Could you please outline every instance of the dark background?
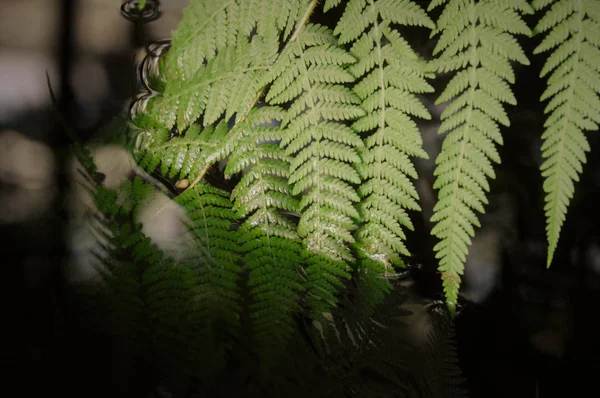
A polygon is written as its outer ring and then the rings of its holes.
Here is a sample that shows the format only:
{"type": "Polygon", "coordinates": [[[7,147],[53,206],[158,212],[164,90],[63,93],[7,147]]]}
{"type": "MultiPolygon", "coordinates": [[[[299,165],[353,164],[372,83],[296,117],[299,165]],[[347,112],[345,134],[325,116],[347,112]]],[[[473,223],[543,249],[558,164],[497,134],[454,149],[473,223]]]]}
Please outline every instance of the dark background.
{"type": "MultiPolygon", "coordinates": [[[[23,151],[24,160],[32,147],[45,156],[32,157],[30,170],[14,170],[0,163],[0,235],[6,286],[10,288],[14,271],[23,281],[23,288],[6,297],[3,327],[9,334],[5,359],[19,377],[11,379],[25,395],[42,392],[48,393],[75,392],[101,396],[106,377],[110,377],[112,365],[105,354],[106,346],[74,339],[64,305],[65,295],[64,276],[60,270],[67,256],[65,197],[70,181],[64,171],[70,142],[52,107],[45,80],[48,73],[58,100],[57,110],[84,140],[90,137],[97,126],[126,109],[127,99],[136,93],[134,53],[144,45],[138,29],[119,15],[120,0],[0,0],[0,157],[23,151]]],[[[519,105],[506,107],[513,125],[502,129],[505,142],[501,150],[502,164],[497,167],[498,178],[493,182],[488,213],[483,219],[484,228],[499,228],[505,244],[479,250],[498,250],[500,270],[493,293],[480,303],[467,303],[457,320],[458,342],[462,368],[472,397],[536,397],[571,395],[594,385],[593,375],[600,352],[598,317],[600,301],[600,235],[595,208],[600,199],[600,146],[597,131],[587,134],[592,150],[570,207],[552,267],[547,270],[542,185],[539,167],[544,105],[538,101],[546,83],[538,77],[545,56],[531,56],[531,67],[517,67],[517,81],[514,88],[519,105]],[[516,210],[513,222],[503,222],[499,197],[509,197],[516,210]]],[[[416,231],[409,239],[415,262],[424,266],[414,277],[425,300],[439,297],[440,290],[427,223],[415,214],[416,231]]],[[[150,42],[170,36],[186,1],[162,1],[163,17],[145,26],[146,39],[150,42]]],[[[433,49],[420,29],[406,29],[406,34],[426,57],[433,49]]],[[[535,38],[519,40],[529,55],[540,39],[535,38]]],[[[316,14],[315,20],[331,25],[331,18],[316,14]]]]}

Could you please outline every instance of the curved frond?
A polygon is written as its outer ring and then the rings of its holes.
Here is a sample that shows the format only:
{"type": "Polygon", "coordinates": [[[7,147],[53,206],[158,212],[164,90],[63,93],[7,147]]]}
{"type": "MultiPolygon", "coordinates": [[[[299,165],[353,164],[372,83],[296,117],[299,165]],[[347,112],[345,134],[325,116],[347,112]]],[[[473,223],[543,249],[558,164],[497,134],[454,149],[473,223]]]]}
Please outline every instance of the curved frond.
{"type": "Polygon", "coordinates": [[[489,188],[488,179],[495,177],[493,164],[500,161],[495,145],[503,143],[497,124],[508,126],[509,121],[502,103],[515,104],[516,100],[509,85],[515,79],[509,61],[515,61],[525,64],[529,62],[513,34],[531,34],[520,15],[530,12],[526,2],[514,0],[488,1],[449,0],[446,4],[438,21],[435,33],[441,35],[434,52],[440,54],[435,63],[438,70],[458,70],[439,97],[437,103],[451,101],[441,116],[440,134],[448,132],[436,162],[434,188],[439,190],[439,197],[431,221],[435,223],[431,233],[441,240],[434,248],[439,262],[448,307],[454,312],[462,273],[475,228],[480,226],[476,212],[484,214],[489,188]]]}
{"type": "Polygon", "coordinates": [[[546,227],[548,246],[547,266],[551,264],[570,201],[574,193],[574,183],[578,181],[590,147],[584,132],[591,130],[598,130],[600,123],[600,51],[600,4],[596,1],[549,1],[532,3],[538,9],[553,4],[540,20],[535,28],[536,32],[547,32],[542,41],[534,52],[539,53],[553,50],[548,57],[541,73],[541,77],[548,75],[548,86],[542,95],[541,100],[550,100],[544,111],[548,115],[543,136],[542,155],[545,160],[540,168],[544,179],[546,227]]]}
{"type": "Polygon", "coordinates": [[[393,25],[415,25],[433,28],[434,24],[419,6],[408,0],[349,0],[336,28],[340,43],[351,44],[351,54],[358,60],[348,68],[357,80],[354,89],[366,114],[352,125],[364,137],[365,146],[361,153],[362,157],[361,171],[363,182],[358,191],[361,200],[359,210],[363,223],[355,235],[359,259],[360,278],[368,287],[367,291],[372,295],[372,305],[376,304],[391,287],[387,277],[395,272],[393,266],[405,266],[400,255],[410,255],[404,243],[405,237],[404,228],[414,229],[406,210],[420,210],[417,192],[411,179],[417,179],[416,170],[409,156],[427,158],[418,128],[411,116],[430,119],[431,115],[415,94],[434,91],[425,79],[428,75],[425,64],[393,25]]]}

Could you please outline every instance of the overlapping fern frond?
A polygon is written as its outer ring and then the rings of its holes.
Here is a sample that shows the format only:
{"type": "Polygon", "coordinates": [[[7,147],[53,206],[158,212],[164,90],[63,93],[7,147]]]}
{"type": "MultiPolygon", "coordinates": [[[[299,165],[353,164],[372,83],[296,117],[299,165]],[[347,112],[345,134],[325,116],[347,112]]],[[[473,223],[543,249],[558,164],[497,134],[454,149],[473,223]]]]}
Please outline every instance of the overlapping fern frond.
{"type": "Polygon", "coordinates": [[[257,100],[264,86],[263,78],[277,57],[281,39],[286,39],[298,22],[312,6],[310,1],[279,0],[263,3],[251,0],[213,1],[192,1],[178,28],[173,34],[173,48],[169,51],[166,65],[167,83],[163,94],[153,99],[150,112],[156,120],[170,128],[176,124],[181,131],[201,117],[203,126],[211,125],[224,115],[226,120],[237,114],[239,121],[257,100]]]}
{"type": "MultiPolygon", "coordinates": [[[[85,292],[78,297],[93,305],[94,312],[91,316],[95,330],[124,342],[129,357],[145,357],[160,370],[164,381],[176,374],[205,375],[207,380],[223,367],[218,362],[219,356],[212,352],[215,338],[202,333],[199,327],[205,320],[202,314],[196,311],[196,270],[178,265],[144,234],[141,224],[137,222],[137,213],[156,195],[156,188],[137,177],[132,181],[127,180],[114,190],[97,183],[97,171],[90,152],[75,150],[89,178],[86,185],[95,203],[94,222],[90,224],[99,248],[94,254],[98,261],[97,270],[105,284],[99,291],[85,292]],[[212,363],[210,369],[202,366],[209,357],[212,363]]],[[[89,306],[84,317],[88,316],[89,306]]]]}
{"type": "Polygon", "coordinates": [[[204,182],[200,182],[179,195],[175,200],[186,209],[189,220],[188,227],[193,236],[193,242],[181,263],[186,266],[196,270],[198,274],[195,306],[202,311],[203,317],[210,326],[217,328],[221,334],[235,333],[235,329],[239,326],[240,298],[239,276],[241,269],[238,263],[239,257],[238,251],[237,234],[233,222],[239,217],[232,209],[233,205],[230,200],[227,192],[213,187],[204,182]]]}
{"type": "Polygon", "coordinates": [[[296,33],[293,41],[282,52],[271,72],[272,83],[265,100],[272,104],[288,104],[289,108],[281,124],[286,130],[281,143],[288,155],[294,155],[290,168],[289,183],[293,185],[292,195],[303,194],[298,209],[302,214],[298,226],[298,231],[309,254],[305,259],[307,263],[309,306],[316,315],[329,311],[336,302],[336,288],[343,286],[338,278],[349,278],[347,263],[354,259],[347,245],[354,242],[352,232],[356,227],[356,220],[359,216],[354,204],[360,199],[351,184],[360,184],[360,177],[352,165],[360,161],[356,148],[362,147],[362,140],[344,123],[365,114],[356,104],[359,99],[342,83],[351,83],[355,78],[343,67],[356,60],[338,45],[330,29],[320,25],[308,24],[296,33]]]}
{"type": "Polygon", "coordinates": [[[199,175],[210,165],[209,157],[213,156],[218,146],[228,132],[227,122],[221,121],[216,127],[210,126],[203,128],[197,124],[193,124],[180,136],[171,137],[170,131],[164,128],[148,129],[139,132],[136,136],[136,144],[134,150],[134,155],[138,164],[149,173],[158,171],[162,176],[182,179],[199,175]]]}
{"type": "Polygon", "coordinates": [[[541,72],[541,77],[548,76],[548,86],[541,97],[541,101],[550,100],[544,111],[549,115],[544,125],[545,129],[543,136],[542,155],[545,160],[541,167],[544,179],[546,227],[548,247],[547,265],[550,266],[558,243],[560,232],[583,165],[586,161],[586,153],[591,149],[584,132],[598,130],[600,123],[600,31],[600,2],[592,0],[582,1],[533,1],[533,5],[538,11],[552,4],[552,6],[538,22],[534,32],[541,33],[549,31],[534,52],[535,54],[552,50],[541,72]]]}
{"type": "Polygon", "coordinates": [[[379,301],[391,288],[386,276],[394,272],[394,267],[404,265],[400,255],[410,255],[404,243],[405,237],[403,228],[414,229],[406,210],[420,210],[417,192],[411,180],[418,178],[416,170],[409,156],[428,158],[422,147],[422,140],[416,124],[410,117],[431,118],[430,114],[415,94],[434,91],[426,81],[425,64],[413,50],[394,26],[399,25],[415,25],[433,28],[434,24],[420,7],[409,1],[378,1],[350,0],[333,33],[339,35],[340,44],[351,45],[350,53],[358,60],[347,69],[356,77],[355,91],[366,114],[353,124],[353,128],[365,136],[361,168],[363,182],[358,191],[361,200],[359,210],[363,223],[355,235],[360,265],[360,279],[369,286],[366,290],[373,295],[373,304],[379,301]]]}
{"type": "Polygon", "coordinates": [[[432,234],[441,240],[435,247],[448,305],[452,311],[455,307],[467,252],[476,227],[480,226],[476,212],[485,213],[486,194],[489,190],[488,179],[496,177],[491,162],[501,162],[495,145],[503,144],[498,124],[509,126],[509,120],[501,103],[516,104],[516,100],[508,83],[512,83],[513,73],[510,61],[528,64],[528,60],[513,34],[530,34],[530,31],[522,19],[520,13],[532,13],[531,9],[525,1],[505,0],[476,2],[471,0],[432,1],[429,10],[440,4],[446,3],[433,34],[441,35],[433,54],[440,54],[435,62],[439,71],[457,71],[437,100],[438,104],[451,101],[442,114],[439,134],[447,133],[440,155],[436,159],[436,181],[433,187],[439,190],[439,197],[434,209],[432,234]]]}
{"type": "Polygon", "coordinates": [[[295,328],[294,315],[300,312],[299,293],[303,290],[302,279],[299,274],[301,247],[295,224],[283,214],[297,211],[298,202],[292,195],[288,183],[290,159],[278,145],[282,131],[276,126],[268,125],[279,122],[285,114],[281,109],[274,107],[265,107],[252,110],[245,121],[236,125],[232,132],[236,137],[236,149],[229,159],[225,172],[226,176],[245,172],[230,196],[234,203],[233,210],[246,219],[239,229],[241,250],[246,269],[250,271],[248,283],[251,287],[253,302],[250,307],[254,333],[263,354],[274,353],[282,354],[295,328]]]}

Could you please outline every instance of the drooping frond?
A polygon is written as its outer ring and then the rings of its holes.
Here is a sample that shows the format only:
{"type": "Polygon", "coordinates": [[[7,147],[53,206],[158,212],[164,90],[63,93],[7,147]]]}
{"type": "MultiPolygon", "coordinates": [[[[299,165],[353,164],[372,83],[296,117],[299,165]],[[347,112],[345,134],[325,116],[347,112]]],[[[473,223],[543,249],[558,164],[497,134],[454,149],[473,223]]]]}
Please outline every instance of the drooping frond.
{"type": "Polygon", "coordinates": [[[584,132],[598,130],[600,122],[600,44],[600,2],[592,0],[585,1],[534,1],[533,6],[539,10],[552,3],[552,6],[539,21],[535,29],[537,33],[548,32],[535,50],[535,54],[552,50],[545,63],[540,77],[550,74],[547,88],[541,96],[541,100],[550,100],[544,112],[549,114],[544,126],[542,155],[545,160],[541,167],[544,179],[546,227],[548,246],[547,267],[551,264],[568,207],[575,190],[574,184],[578,179],[590,147],[584,132]]]}
{"type": "Polygon", "coordinates": [[[288,155],[294,155],[290,168],[289,183],[293,185],[293,195],[304,194],[298,208],[302,214],[298,227],[298,231],[308,252],[307,263],[309,306],[317,314],[328,311],[336,302],[336,287],[343,286],[339,278],[349,277],[346,262],[354,260],[347,245],[354,242],[352,234],[358,214],[353,204],[360,199],[351,185],[360,183],[360,177],[351,164],[361,161],[356,150],[362,146],[362,140],[344,123],[365,114],[356,104],[359,99],[342,83],[350,83],[355,79],[343,66],[355,61],[352,56],[336,45],[336,41],[330,30],[323,26],[309,24],[295,35],[293,40],[281,54],[271,73],[272,83],[265,100],[272,104],[290,104],[282,124],[286,131],[281,143],[288,155]]]}
{"type": "Polygon", "coordinates": [[[240,120],[257,100],[265,84],[263,79],[277,57],[280,41],[287,38],[298,22],[314,7],[311,1],[281,0],[262,2],[255,0],[230,0],[226,1],[192,0],[178,28],[173,34],[173,44],[166,65],[167,75],[165,92],[150,100],[149,111],[153,118],[169,128],[176,124],[182,131],[202,116],[202,126],[211,125],[224,115],[227,120],[236,115],[240,120]]]}
{"type": "Polygon", "coordinates": [[[350,52],[358,60],[348,68],[357,80],[354,89],[366,114],[353,124],[353,128],[365,136],[361,168],[363,182],[358,192],[361,199],[359,210],[363,223],[356,234],[361,280],[369,286],[368,292],[373,295],[373,305],[391,288],[386,276],[394,272],[393,267],[404,265],[399,255],[409,255],[404,243],[405,235],[403,228],[414,229],[406,209],[420,210],[417,192],[411,179],[417,179],[416,170],[409,156],[427,158],[419,131],[411,116],[430,119],[430,114],[415,94],[434,91],[426,81],[425,65],[393,25],[418,25],[433,28],[434,24],[420,7],[409,1],[366,0],[349,0],[334,33],[339,35],[339,43],[352,45],[350,52]]]}
{"type": "Polygon", "coordinates": [[[440,242],[435,246],[448,306],[452,312],[456,303],[460,281],[471,240],[479,223],[476,212],[485,213],[486,194],[489,190],[488,178],[495,178],[492,162],[499,163],[500,159],[495,144],[503,144],[498,124],[509,126],[509,121],[501,103],[516,104],[516,100],[507,82],[513,75],[509,60],[529,64],[526,56],[511,32],[530,34],[529,30],[522,20],[520,14],[526,7],[525,1],[505,0],[476,2],[465,0],[449,0],[440,16],[434,34],[441,34],[433,54],[440,54],[435,63],[438,70],[457,71],[437,100],[438,103],[451,101],[442,114],[439,134],[448,133],[436,162],[436,181],[433,187],[439,190],[439,199],[434,209],[432,234],[439,238],[440,242]]]}
{"type": "Polygon", "coordinates": [[[237,262],[239,258],[237,236],[233,223],[238,217],[232,209],[232,205],[227,192],[213,187],[201,181],[175,198],[176,202],[184,207],[190,220],[188,227],[193,236],[193,242],[182,263],[198,272],[196,304],[203,312],[205,318],[211,322],[221,323],[224,330],[232,333],[234,328],[238,327],[238,316],[240,308],[239,274],[241,270],[237,262]]]}
{"type": "Polygon", "coordinates": [[[236,148],[229,159],[225,172],[225,176],[245,172],[230,197],[234,202],[234,210],[246,219],[238,231],[245,268],[250,271],[248,283],[251,287],[253,302],[250,306],[255,335],[261,348],[261,354],[277,353],[282,354],[295,328],[295,320],[291,317],[300,311],[298,292],[303,290],[302,280],[298,271],[300,258],[301,246],[295,225],[281,212],[297,212],[298,202],[292,195],[287,181],[289,176],[289,158],[279,146],[282,130],[277,126],[266,125],[280,122],[285,114],[281,109],[274,107],[265,107],[252,110],[245,121],[237,125],[232,132],[236,137],[236,148]]]}

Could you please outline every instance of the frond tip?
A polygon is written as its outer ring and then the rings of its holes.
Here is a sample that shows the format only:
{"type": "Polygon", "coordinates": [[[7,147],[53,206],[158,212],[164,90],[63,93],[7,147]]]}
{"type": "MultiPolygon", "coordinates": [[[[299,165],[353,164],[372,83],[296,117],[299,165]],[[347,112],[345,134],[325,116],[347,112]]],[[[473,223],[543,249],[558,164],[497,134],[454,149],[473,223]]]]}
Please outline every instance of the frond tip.
{"type": "Polygon", "coordinates": [[[418,177],[410,157],[428,158],[422,147],[422,140],[417,125],[410,117],[431,118],[428,111],[415,94],[434,91],[427,81],[426,65],[393,25],[397,24],[426,26],[433,29],[434,24],[420,7],[409,1],[374,1],[350,0],[334,32],[339,35],[339,42],[351,44],[351,54],[358,60],[348,68],[357,80],[353,90],[366,114],[352,125],[354,130],[364,135],[364,147],[361,151],[361,175],[363,182],[358,191],[360,199],[359,212],[364,223],[355,234],[361,282],[365,284],[372,299],[371,305],[375,305],[391,287],[386,277],[394,272],[394,267],[404,266],[400,255],[410,255],[404,243],[406,229],[414,229],[407,210],[420,210],[417,191],[412,181],[418,177]]]}
{"type": "MultiPolygon", "coordinates": [[[[558,242],[561,229],[564,222],[569,204],[575,191],[574,183],[578,181],[590,147],[584,133],[587,130],[598,130],[600,123],[600,71],[597,67],[600,63],[600,4],[596,1],[575,2],[567,0],[555,1],[550,9],[539,22],[535,30],[539,32],[549,31],[534,52],[538,53],[554,49],[546,61],[541,73],[542,77],[550,73],[547,87],[540,100],[550,100],[544,112],[549,115],[544,125],[545,129],[543,136],[542,155],[545,160],[540,168],[544,179],[546,227],[548,246],[547,267],[551,264],[558,242]]],[[[544,2],[536,2],[533,6],[539,9],[545,6],[544,2]]]]}
{"type": "Polygon", "coordinates": [[[480,225],[476,212],[484,214],[487,201],[486,193],[490,190],[488,179],[496,178],[492,162],[497,164],[500,160],[495,144],[503,144],[498,124],[509,126],[509,120],[502,103],[517,104],[508,82],[514,81],[514,74],[509,62],[514,60],[524,64],[530,63],[512,34],[531,34],[515,9],[523,13],[528,10],[512,1],[468,2],[457,0],[450,0],[445,6],[437,24],[436,33],[442,34],[433,53],[441,53],[434,63],[440,71],[458,70],[438,99],[437,103],[451,101],[442,114],[439,134],[448,133],[436,162],[434,189],[439,189],[439,197],[431,221],[436,223],[431,233],[441,240],[435,247],[448,307],[453,314],[471,239],[480,225]]]}

